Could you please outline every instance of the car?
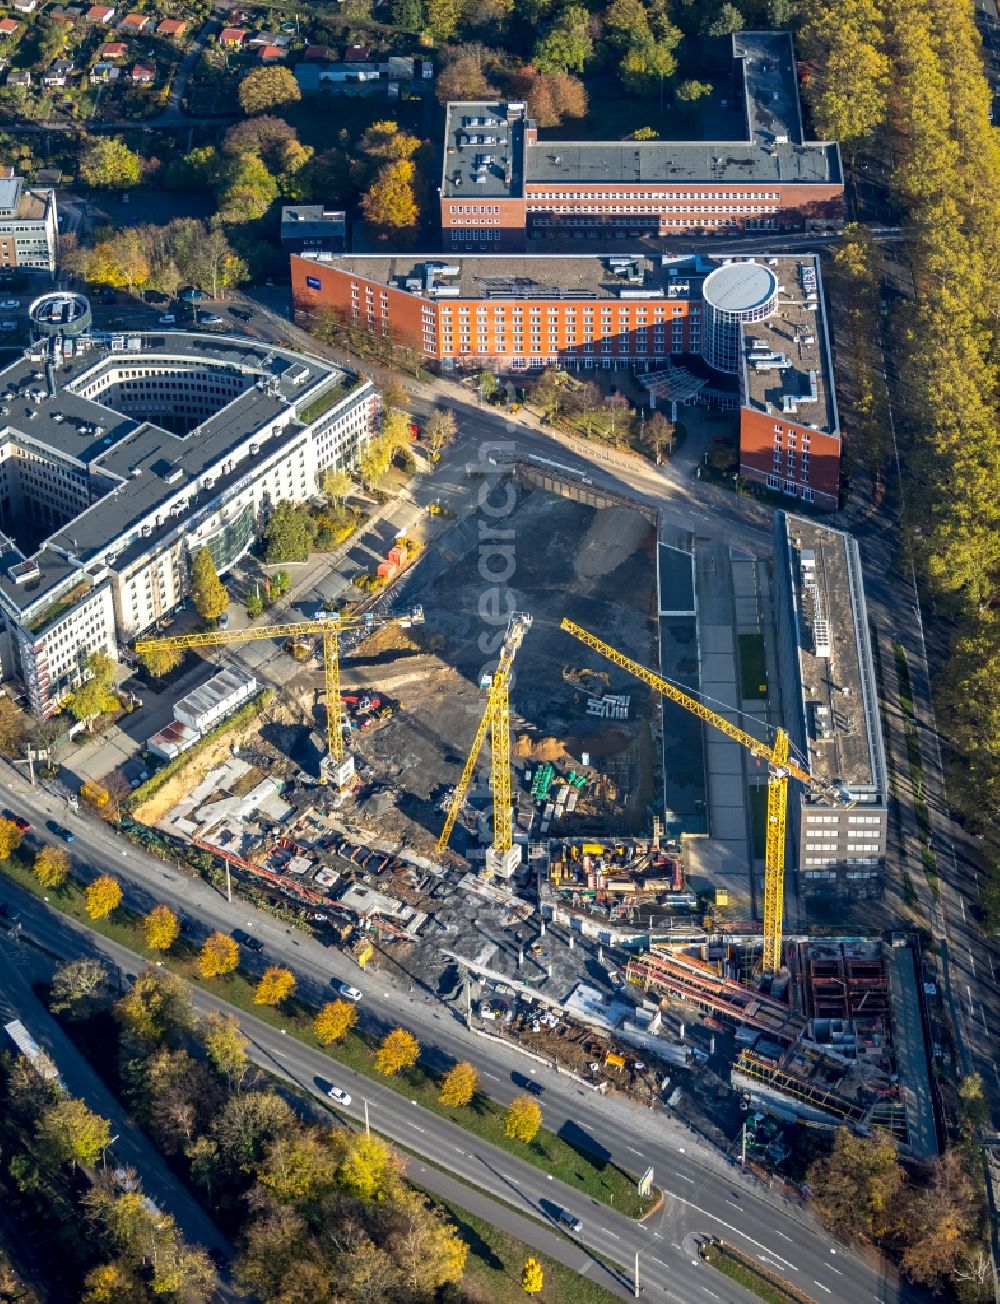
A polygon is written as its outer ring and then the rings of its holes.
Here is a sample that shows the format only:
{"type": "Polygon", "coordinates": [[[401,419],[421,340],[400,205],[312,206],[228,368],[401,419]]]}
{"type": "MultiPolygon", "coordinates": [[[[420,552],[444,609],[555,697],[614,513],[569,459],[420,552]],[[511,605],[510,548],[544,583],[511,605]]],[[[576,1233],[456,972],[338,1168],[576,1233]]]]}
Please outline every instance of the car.
{"type": "Polygon", "coordinates": [[[327,1092],[327,1096],[343,1106],[350,1106],[352,1099],[349,1093],[338,1087],[331,1085],[327,1092]]]}
{"type": "Polygon", "coordinates": [[[361,991],[355,987],[344,981],[335,978],[331,980],[331,985],[339,994],[348,999],[356,1002],[361,1000],[363,995],[361,991]]]}
{"type": "Polygon", "coordinates": [[[176,316],[172,313],[165,313],[158,318],[159,324],[174,324],[176,321],[176,316]]]}
{"type": "Polygon", "coordinates": [[[264,950],[264,944],[257,938],[248,933],[244,930],[236,928],[232,930],[231,937],[241,945],[252,952],[259,953],[264,950]]]}
{"type": "Polygon", "coordinates": [[[196,288],[189,287],[181,291],[179,298],[184,302],[189,303],[200,302],[206,297],[204,291],[196,288]]]}
{"type": "Polygon", "coordinates": [[[220,630],[228,630],[230,623],[230,616],[228,612],[223,612],[218,619],[218,625],[220,630]]]}
{"type": "Polygon", "coordinates": [[[557,1217],[557,1221],[571,1230],[575,1233],[579,1234],[583,1229],[583,1225],[582,1220],[570,1211],[564,1208],[560,1208],[557,1217]]]}
{"type": "Polygon", "coordinates": [[[421,435],[421,427],[418,422],[411,421],[408,428],[411,440],[416,441],[420,439],[421,435]]]}
{"type": "Polygon", "coordinates": [[[205,325],[219,325],[223,324],[223,318],[214,312],[199,310],[196,315],[198,322],[205,325]]]}
{"type": "Polygon", "coordinates": [[[47,821],[47,827],[49,831],[63,840],[68,843],[72,843],[75,839],[75,835],[69,830],[54,820],[47,821]]]}
{"type": "Polygon", "coordinates": [[[0,332],[8,333],[16,330],[17,326],[16,322],[8,320],[0,321],[0,332]]]}
{"type": "Polygon", "coordinates": [[[539,1096],[544,1092],[544,1086],[533,1078],[521,1072],[515,1071],[511,1073],[511,1079],[515,1086],[533,1095],[539,1096]]]}
{"type": "Polygon", "coordinates": [[[244,321],[249,321],[253,318],[255,314],[253,309],[233,306],[229,310],[230,315],[239,320],[244,321]]]}
{"type": "Polygon", "coordinates": [[[21,912],[11,907],[5,903],[0,903],[0,919],[7,924],[13,925],[19,922],[21,918],[21,912]]]}
{"type": "Polygon", "coordinates": [[[33,827],[31,823],[23,817],[18,815],[10,809],[5,809],[2,815],[12,823],[23,833],[31,831],[33,827]]]}
{"type": "Polygon", "coordinates": [[[15,299],[9,299],[0,303],[0,308],[7,310],[17,309],[21,306],[19,300],[15,299]]]}

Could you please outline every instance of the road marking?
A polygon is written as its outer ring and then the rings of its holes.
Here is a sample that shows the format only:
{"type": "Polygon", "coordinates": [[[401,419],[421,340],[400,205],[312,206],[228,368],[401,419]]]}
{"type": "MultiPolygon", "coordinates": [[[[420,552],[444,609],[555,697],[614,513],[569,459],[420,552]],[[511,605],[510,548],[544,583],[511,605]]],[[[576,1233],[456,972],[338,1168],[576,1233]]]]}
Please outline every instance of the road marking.
{"type": "Polygon", "coordinates": [[[619,1235],[607,1229],[602,1227],[601,1230],[613,1238],[619,1240],[621,1239],[619,1235]]]}
{"type": "Polygon", "coordinates": [[[410,1126],[419,1132],[424,1133],[425,1129],[416,1124],[409,1120],[405,1120],[408,1124],[410,1126]]]}
{"type": "Polygon", "coordinates": [[[746,1232],[705,1209],[678,1195],[663,1188],[664,1193],[702,1215],[718,1223],[728,1230],[741,1237],[759,1250],[770,1254],[786,1267],[798,1272],[797,1266],[782,1258],[782,1257],[765,1245],[751,1237],[746,1232]]]}
{"type": "Polygon", "coordinates": [[[695,1180],[682,1174],[676,1174],[682,1180],[684,1180],[691,1184],[695,1184],[695,1180]]]}
{"type": "Polygon", "coordinates": [[[814,1284],[822,1290],[828,1294],[832,1294],[832,1291],[826,1286],[818,1281],[814,1280],[814,1284]]]}
{"type": "Polygon", "coordinates": [[[641,1157],[643,1152],[631,1146],[625,1147],[632,1153],[641,1157]]]}
{"type": "Polygon", "coordinates": [[[959,895],[959,901],[961,909],[963,919],[963,923],[966,923],[966,914],[965,910],[964,899],[959,895]]]}
{"type": "Polygon", "coordinates": [[[661,1266],[668,1267],[669,1265],[664,1261],[654,1256],[650,1256],[651,1261],[660,1264],[661,1266]]]}
{"type": "Polygon", "coordinates": [[[701,1288],[703,1292],[707,1294],[712,1298],[717,1300],[721,1298],[708,1288],[703,1286],[701,1288]]]}
{"type": "Polygon", "coordinates": [[[828,1265],[828,1270],[833,1271],[837,1275],[843,1275],[842,1271],[836,1268],[832,1265],[828,1265]]]}
{"type": "Polygon", "coordinates": [[[793,1239],[792,1237],[779,1230],[777,1228],[773,1229],[776,1234],[791,1243],[793,1239]]]}
{"type": "Polygon", "coordinates": [[[654,1238],[661,1239],[663,1238],[661,1233],[654,1231],[653,1231],[652,1235],[653,1233],[654,1238]]]}
{"type": "Polygon", "coordinates": [[[757,1257],[761,1262],[772,1268],[779,1268],[779,1264],[764,1254],[758,1254],[757,1257]]]}
{"type": "Polygon", "coordinates": [[[984,1033],[989,1036],[988,1028],[983,1005],[980,1002],[980,1012],[984,1029],[984,1033]]]}
{"type": "Polygon", "coordinates": [[[484,1072],[484,1076],[492,1080],[497,1081],[501,1080],[498,1076],[488,1072],[484,1072]]]}
{"type": "Polygon", "coordinates": [[[726,1202],[732,1207],[737,1209],[741,1209],[740,1204],[731,1200],[726,1202]]]}
{"type": "Polygon", "coordinates": [[[991,973],[991,977],[994,982],[996,981],[996,977],[992,955],[991,951],[987,951],[987,957],[989,961],[991,973]]]}

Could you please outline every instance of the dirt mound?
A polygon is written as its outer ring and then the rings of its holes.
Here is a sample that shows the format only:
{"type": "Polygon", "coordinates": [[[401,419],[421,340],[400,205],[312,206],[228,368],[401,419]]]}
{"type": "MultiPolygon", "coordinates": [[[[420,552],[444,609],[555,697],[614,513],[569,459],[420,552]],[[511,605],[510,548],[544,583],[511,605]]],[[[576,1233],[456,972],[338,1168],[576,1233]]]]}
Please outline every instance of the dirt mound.
{"type": "Polygon", "coordinates": [[[517,737],[515,748],[515,753],[518,757],[531,759],[542,762],[555,762],[561,760],[567,752],[561,741],[553,737],[545,737],[535,742],[526,734],[522,734],[517,737]]]}
{"type": "Polygon", "coordinates": [[[584,539],[574,555],[573,564],[576,577],[581,580],[603,576],[612,572],[643,544],[650,530],[649,522],[637,512],[629,508],[617,506],[597,511],[584,539]]]}
{"type": "Polygon", "coordinates": [[[628,732],[620,728],[612,728],[600,733],[566,738],[565,749],[568,754],[578,759],[586,751],[593,759],[617,755],[627,748],[632,740],[628,732]]]}

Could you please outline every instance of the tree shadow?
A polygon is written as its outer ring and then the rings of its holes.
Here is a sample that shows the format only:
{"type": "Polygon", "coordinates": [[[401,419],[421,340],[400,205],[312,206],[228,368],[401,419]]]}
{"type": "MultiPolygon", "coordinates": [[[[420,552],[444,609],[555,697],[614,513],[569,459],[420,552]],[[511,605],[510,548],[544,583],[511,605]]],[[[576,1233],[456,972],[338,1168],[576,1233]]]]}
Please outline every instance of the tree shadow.
{"type": "Polygon", "coordinates": [[[505,1271],[506,1265],[489,1244],[473,1226],[461,1217],[453,1204],[449,1209],[449,1220],[456,1228],[462,1241],[469,1247],[470,1253],[484,1262],[492,1271],[505,1271]]]}

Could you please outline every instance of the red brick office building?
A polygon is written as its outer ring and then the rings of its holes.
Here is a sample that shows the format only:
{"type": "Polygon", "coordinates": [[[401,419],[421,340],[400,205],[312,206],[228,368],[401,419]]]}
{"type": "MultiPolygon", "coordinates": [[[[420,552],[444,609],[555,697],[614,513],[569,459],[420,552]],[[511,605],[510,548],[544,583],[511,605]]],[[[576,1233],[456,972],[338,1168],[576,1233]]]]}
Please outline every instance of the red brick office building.
{"type": "Polygon", "coordinates": [[[843,219],[843,175],[837,143],[804,141],[791,38],[788,33],[740,32],[733,35],[733,88],[717,88],[715,98],[742,109],[742,129],[734,141],[647,141],[573,142],[540,140],[523,102],[453,102],[448,105],[440,194],[442,246],[446,253],[519,251],[538,247],[544,241],[600,241],[605,248],[610,240],[811,229],[838,225],[843,219]]]}
{"type": "Polygon", "coordinates": [[[602,257],[590,255],[462,256],[450,260],[424,255],[353,255],[292,258],[292,290],[297,314],[306,324],[321,311],[332,311],[344,322],[416,350],[441,373],[487,368],[500,374],[534,373],[551,364],[580,373],[627,369],[641,376],[674,368],[693,356],[704,376],[698,399],[741,409],[740,466],[744,477],[824,507],[836,507],[841,443],[818,262],[810,255],[734,260],[636,254],[602,257]]]}

